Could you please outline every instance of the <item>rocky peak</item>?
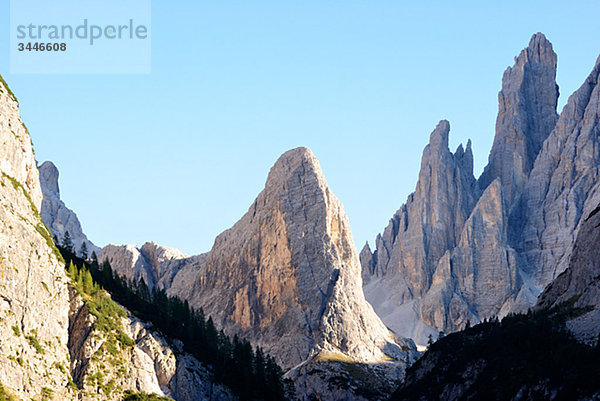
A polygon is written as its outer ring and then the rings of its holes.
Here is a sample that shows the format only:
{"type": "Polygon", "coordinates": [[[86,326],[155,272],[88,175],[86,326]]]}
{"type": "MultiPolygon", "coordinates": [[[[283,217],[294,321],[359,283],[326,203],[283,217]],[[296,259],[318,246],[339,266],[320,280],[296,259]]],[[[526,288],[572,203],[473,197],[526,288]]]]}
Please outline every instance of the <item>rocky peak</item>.
{"type": "Polygon", "coordinates": [[[431,329],[452,331],[462,328],[468,319],[472,322],[488,317],[523,311],[534,305],[541,290],[567,267],[582,218],[600,203],[600,84],[600,57],[585,83],[570,97],[559,118],[556,112],[558,89],[555,80],[557,59],[550,43],[542,34],[536,34],[504,74],[500,94],[496,133],[488,164],[477,183],[467,191],[469,179],[453,180],[448,178],[472,175],[472,154],[469,143],[465,149],[459,147],[453,156],[454,164],[449,163],[448,153],[441,150],[446,142],[446,124],[438,125],[424,154],[417,189],[394,216],[382,235],[377,237],[377,247],[370,258],[366,248],[361,256],[366,271],[373,272],[374,280],[366,280],[365,294],[387,325],[421,343],[431,329]],[[453,208],[448,205],[472,205],[476,207],[453,208]]]}
{"type": "Polygon", "coordinates": [[[461,158],[462,162],[462,170],[467,177],[472,177],[473,175],[473,159],[472,144],[470,139],[468,139],[465,151],[461,158]]]}
{"type": "Polygon", "coordinates": [[[108,261],[115,272],[122,276],[137,283],[142,279],[150,289],[156,287],[166,290],[171,284],[174,277],[182,267],[189,264],[193,264],[204,258],[204,255],[193,256],[189,256],[176,249],[162,246],[152,242],[147,242],[140,248],[132,244],[124,245],[118,245],[110,244],[105,247],[98,253],[98,257],[101,262],[108,261]]]}
{"type": "Polygon", "coordinates": [[[429,146],[434,149],[439,149],[440,151],[444,151],[448,149],[450,126],[448,120],[441,120],[437,125],[435,129],[431,132],[429,142],[429,146]]]}
{"type": "Polygon", "coordinates": [[[447,249],[455,245],[458,236],[477,198],[477,192],[473,175],[473,160],[470,141],[465,152],[461,144],[453,155],[448,146],[450,125],[446,120],[442,120],[431,133],[429,144],[424,148],[418,182],[414,193],[410,195],[406,203],[396,213],[382,235],[376,239],[377,260],[375,266],[371,270],[378,274],[383,274],[390,269],[395,272],[408,271],[403,275],[411,277],[406,292],[414,295],[419,294],[428,288],[433,270],[427,266],[434,265],[447,249]]]}
{"type": "Polygon", "coordinates": [[[498,95],[499,111],[496,123],[496,132],[488,164],[479,180],[482,190],[496,178],[500,177],[508,206],[511,205],[526,183],[530,171],[544,141],[555,126],[558,116],[556,110],[559,92],[555,79],[557,59],[551,44],[542,33],[536,33],[531,39],[528,47],[522,51],[516,59],[513,67],[509,67],[504,73],[502,81],[502,89],[498,95]]]}
{"type": "Polygon", "coordinates": [[[99,254],[100,248],[93,244],[87,237],[83,231],[81,224],[75,212],[68,208],[60,198],[60,191],[58,182],[59,176],[59,169],[50,161],[46,161],[39,166],[39,178],[43,197],[40,212],[44,223],[50,230],[54,237],[58,239],[59,244],[63,239],[67,231],[72,239],[74,251],[81,256],[82,243],[86,243],[87,257],[91,256],[92,252],[99,254]]]}
{"type": "Polygon", "coordinates": [[[388,326],[398,333],[426,343],[428,334],[438,334],[423,323],[419,313],[419,299],[430,289],[436,267],[441,257],[456,246],[464,225],[480,194],[473,174],[473,158],[470,140],[464,148],[461,144],[453,155],[448,147],[450,124],[443,119],[430,135],[430,143],[424,148],[419,176],[415,191],[392,218],[382,235],[377,235],[375,251],[369,256],[370,249],[364,248],[361,254],[366,297],[388,326]]]}
{"type": "Polygon", "coordinates": [[[140,249],[140,253],[149,261],[151,261],[152,265],[155,269],[158,269],[160,264],[167,260],[182,259],[189,257],[189,256],[182,252],[174,248],[167,247],[159,245],[153,242],[146,242],[140,249]]]}
{"type": "Polygon", "coordinates": [[[341,204],[329,189],[317,160],[308,148],[297,148],[283,154],[271,169],[263,191],[259,194],[247,213],[231,228],[218,236],[207,258],[195,266],[186,266],[175,278],[168,292],[190,301],[191,306],[202,307],[228,334],[239,334],[264,348],[286,368],[290,368],[320,353],[342,354],[358,362],[377,362],[389,357],[396,359],[405,355],[410,346],[403,351],[394,337],[375,314],[363,295],[360,265],[347,218],[341,204]]]}
{"type": "Polygon", "coordinates": [[[310,149],[305,147],[299,147],[289,150],[281,155],[271,169],[266,180],[265,189],[284,185],[287,180],[291,178],[304,178],[313,179],[321,185],[327,185],[324,177],[321,171],[318,161],[310,149]]]}
{"type": "Polygon", "coordinates": [[[597,205],[597,183],[600,178],[600,142],[599,138],[600,126],[600,57],[592,71],[579,89],[571,95],[560,116],[555,128],[542,147],[518,205],[512,210],[511,219],[513,226],[511,244],[528,257],[523,267],[531,270],[532,265],[536,269],[530,273],[535,275],[542,288],[567,268],[570,255],[581,220],[585,210],[590,210],[597,205]]]}
{"type": "Polygon", "coordinates": [[[367,241],[359,254],[359,258],[363,271],[362,275],[363,279],[363,283],[367,281],[375,274],[374,270],[375,264],[375,256],[372,252],[367,241]]]}
{"type": "Polygon", "coordinates": [[[41,186],[42,184],[43,191],[47,196],[51,196],[60,198],[60,191],[58,182],[59,176],[59,171],[57,167],[50,161],[46,161],[39,166],[40,180],[41,186]]]}

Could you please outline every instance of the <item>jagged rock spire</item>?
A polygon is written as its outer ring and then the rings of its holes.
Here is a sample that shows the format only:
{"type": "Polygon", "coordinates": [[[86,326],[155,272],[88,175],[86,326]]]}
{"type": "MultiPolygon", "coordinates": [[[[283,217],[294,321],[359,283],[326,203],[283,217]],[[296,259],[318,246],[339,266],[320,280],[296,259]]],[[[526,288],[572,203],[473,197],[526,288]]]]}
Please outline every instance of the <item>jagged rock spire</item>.
{"type": "Polygon", "coordinates": [[[511,219],[513,226],[511,240],[513,246],[527,257],[523,265],[536,279],[542,287],[567,268],[570,254],[582,216],[598,204],[600,172],[600,56],[593,69],[581,87],[571,95],[560,116],[555,128],[542,147],[518,205],[513,208],[511,219]]]}
{"type": "Polygon", "coordinates": [[[92,252],[99,254],[100,248],[93,244],[87,237],[84,232],[77,216],[72,210],[68,208],[60,198],[59,180],[59,169],[50,161],[46,161],[39,166],[39,179],[43,196],[40,213],[44,223],[50,230],[53,235],[61,242],[67,231],[72,239],[75,252],[80,255],[81,246],[84,242],[88,251],[87,256],[91,256],[92,252]]]}
{"type": "Polygon", "coordinates": [[[429,144],[424,148],[418,182],[414,193],[409,196],[407,203],[398,210],[383,233],[376,241],[377,261],[372,270],[380,275],[390,270],[403,273],[408,280],[409,287],[399,292],[416,295],[426,291],[430,283],[433,267],[427,268],[430,264],[435,265],[436,260],[448,249],[454,246],[463,224],[476,200],[474,195],[473,158],[469,141],[466,152],[460,145],[454,155],[448,148],[450,125],[447,120],[441,120],[431,134],[429,144]]]}
{"type": "Polygon", "coordinates": [[[478,197],[478,192],[473,174],[473,158],[470,141],[464,149],[461,144],[454,154],[448,148],[450,125],[447,120],[442,120],[431,133],[429,143],[423,151],[418,182],[414,193],[409,196],[405,204],[397,211],[384,231],[376,240],[376,248],[369,259],[366,247],[361,254],[365,282],[370,282],[365,289],[366,297],[387,324],[399,334],[416,338],[426,338],[422,343],[426,343],[429,332],[422,331],[419,327],[413,325],[408,316],[413,315],[418,308],[410,304],[429,290],[438,260],[450,249],[455,247],[464,225],[478,197]],[[393,307],[394,303],[397,307],[407,305],[408,310],[403,312],[393,307]],[[385,280],[370,280],[385,277],[385,280]]]}
{"type": "Polygon", "coordinates": [[[499,110],[496,123],[496,132],[488,164],[479,180],[480,187],[484,189],[496,178],[500,178],[507,205],[511,205],[524,186],[543,143],[554,127],[558,118],[556,110],[559,92],[555,79],[556,75],[557,56],[550,43],[542,33],[536,33],[532,37],[527,48],[523,50],[515,60],[514,66],[507,68],[502,79],[502,89],[498,94],[499,110]]]}

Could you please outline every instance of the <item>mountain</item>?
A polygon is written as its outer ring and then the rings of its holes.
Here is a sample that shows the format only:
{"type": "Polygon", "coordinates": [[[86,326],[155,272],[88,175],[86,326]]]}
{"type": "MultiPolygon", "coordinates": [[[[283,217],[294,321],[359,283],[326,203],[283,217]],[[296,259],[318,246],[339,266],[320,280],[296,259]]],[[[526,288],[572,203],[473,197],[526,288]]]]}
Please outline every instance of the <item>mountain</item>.
{"type": "Polygon", "coordinates": [[[265,187],[243,217],[231,228],[218,236],[205,261],[195,268],[182,271],[176,276],[168,293],[188,299],[191,305],[200,307],[228,332],[237,333],[264,347],[269,353],[275,356],[288,368],[302,362],[314,353],[325,352],[340,352],[359,362],[381,361],[385,357],[398,358],[406,355],[395,343],[396,339],[381,322],[365,299],[362,293],[360,266],[347,218],[340,203],[330,191],[315,156],[306,148],[297,148],[283,154],[270,171],[265,187]]]}
{"type": "Polygon", "coordinates": [[[159,254],[165,249],[149,243],[140,248],[109,246],[102,251],[100,261],[109,260],[114,270],[136,280],[141,278],[166,289],[168,294],[188,301],[192,307],[199,308],[229,335],[238,335],[261,347],[278,361],[304,392],[299,396],[321,395],[328,386],[319,378],[307,378],[306,369],[316,363],[322,369],[328,362],[351,361],[368,369],[368,365],[379,365],[377,369],[390,370],[394,379],[401,377],[403,369],[417,355],[412,342],[399,338],[386,328],[365,299],[362,290],[361,269],[347,217],[341,204],[330,190],[313,153],[308,148],[296,148],[285,153],[279,158],[269,173],[265,186],[247,212],[234,226],[217,237],[210,252],[192,258],[164,253],[162,257],[155,258],[147,256],[151,253],[159,254]]]}
{"type": "MultiPolygon", "coordinates": [[[[455,247],[460,237],[462,228],[477,199],[478,190],[473,173],[473,159],[470,141],[464,150],[461,144],[454,154],[448,148],[450,126],[447,121],[441,121],[431,134],[429,144],[424,148],[417,187],[404,205],[396,212],[382,235],[377,235],[376,248],[371,257],[369,265],[363,266],[365,281],[364,291],[367,298],[387,325],[401,335],[413,338],[422,344],[426,342],[429,334],[438,334],[419,319],[420,299],[431,287],[436,264],[446,251],[455,247]]],[[[369,261],[368,252],[365,247],[361,253],[363,259],[369,261]]]]}
{"type": "Polygon", "coordinates": [[[598,344],[600,332],[600,211],[600,204],[584,219],[578,232],[577,237],[569,263],[569,267],[545,288],[544,292],[540,295],[536,309],[545,309],[555,307],[565,303],[570,303],[576,308],[580,308],[586,312],[567,321],[566,326],[580,341],[590,344],[598,344]]]}
{"type": "Polygon", "coordinates": [[[559,95],[559,90],[556,81],[557,56],[550,43],[543,34],[538,33],[533,35],[527,48],[522,51],[516,59],[513,67],[506,68],[502,80],[502,88],[498,96],[499,110],[496,122],[496,131],[488,163],[478,181],[481,188],[485,188],[495,179],[499,177],[506,203],[510,205],[519,195],[528,179],[529,174],[544,142],[553,130],[558,118],[556,109],[559,95]]]}
{"type": "Polygon", "coordinates": [[[165,290],[171,287],[174,277],[184,266],[194,264],[203,260],[206,255],[189,256],[174,248],[165,247],[152,242],[148,242],[139,248],[133,245],[118,245],[110,244],[104,247],[98,254],[101,261],[108,261],[115,272],[122,276],[138,282],[143,279],[146,284],[151,289],[155,287],[165,290]]]}
{"type": "Polygon", "coordinates": [[[0,237],[0,399],[9,394],[20,399],[101,400],[121,400],[125,389],[172,396],[185,401],[208,400],[236,400],[228,389],[214,383],[211,371],[146,323],[139,320],[111,300],[109,295],[96,287],[84,289],[66,274],[64,262],[44,222],[50,223],[56,235],[64,229],[73,229],[74,240],[87,240],[75,215],[64,206],[58,197],[57,169],[49,163],[43,164],[41,181],[35,158],[30,136],[19,115],[18,102],[4,81],[0,79],[0,237]]]}
{"type": "Polygon", "coordinates": [[[570,96],[561,113],[555,128],[542,146],[520,200],[511,212],[511,224],[516,228],[512,231],[511,242],[520,254],[523,268],[530,274],[540,291],[563,271],[567,268],[573,245],[583,217],[593,210],[600,201],[598,193],[598,181],[600,168],[599,135],[600,102],[598,98],[600,91],[600,56],[592,71],[580,88],[570,96]]]}
{"type": "MultiPolygon", "coordinates": [[[[435,342],[418,362],[408,368],[404,382],[392,395],[391,400],[416,400],[435,399],[444,400],[481,399],[512,400],[516,399],[591,400],[600,398],[600,369],[597,362],[600,355],[600,210],[598,140],[600,133],[600,58],[584,83],[569,99],[553,129],[542,145],[527,179],[515,201],[484,219],[490,221],[509,210],[508,242],[514,246],[510,264],[516,259],[524,277],[529,277],[532,288],[545,288],[528,314],[506,316],[502,321],[492,320],[450,335],[435,342]]],[[[511,269],[500,269],[482,290],[497,294],[496,280],[511,269]]],[[[465,264],[450,262],[450,269],[460,271],[465,264]]],[[[497,178],[486,191],[496,185],[498,192],[501,178],[497,178]]],[[[480,272],[471,272],[465,276],[476,276],[480,272]]]]}
{"type": "MultiPolygon", "coordinates": [[[[366,246],[361,253],[366,298],[389,327],[421,344],[439,332],[452,332],[488,318],[526,310],[534,305],[543,288],[566,268],[582,215],[596,204],[599,161],[596,142],[598,135],[598,64],[581,88],[571,96],[559,117],[556,111],[558,88],[555,81],[557,57],[545,35],[538,33],[504,73],[494,140],[487,167],[477,181],[472,175],[472,155],[469,148],[464,152],[466,163],[459,168],[449,162],[446,140],[443,152],[430,152],[439,142],[432,137],[424,152],[416,190],[392,218],[384,233],[376,238],[374,252],[366,246]]],[[[454,155],[454,160],[463,153],[460,147],[454,155]]]]}
{"type": "Polygon", "coordinates": [[[391,396],[391,401],[436,400],[447,401],[470,400],[494,400],[498,401],[527,400],[579,400],[584,401],[597,400],[600,396],[600,368],[597,362],[600,355],[600,348],[583,344],[575,340],[564,326],[564,320],[581,315],[582,311],[563,305],[554,309],[507,316],[501,321],[488,321],[442,338],[432,345],[418,362],[408,368],[405,380],[391,396]]]}
{"type": "Polygon", "coordinates": [[[66,233],[68,232],[73,244],[73,249],[81,255],[81,250],[84,243],[89,257],[94,252],[98,253],[101,249],[90,241],[84,233],[80,222],[76,214],[64,204],[60,197],[60,191],[58,182],[59,176],[59,172],[56,166],[50,161],[46,161],[39,166],[39,175],[43,198],[40,212],[44,223],[51,231],[54,236],[61,242],[64,238],[66,233]]]}
{"type": "Polygon", "coordinates": [[[38,212],[42,202],[42,194],[32,144],[26,128],[19,117],[18,102],[2,80],[0,87],[0,166],[2,173],[0,180],[0,321],[0,383],[19,397],[38,397],[44,388],[50,388],[62,397],[68,398],[67,384],[69,376],[62,372],[58,366],[69,366],[68,351],[68,314],[69,306],[68,283],[60,258],[60,254],[55,250],[50,234],[42,222],[38,212]],[[46,355],[36,351],[35,342],[53,350],[46,355]]]}
{"type": "Polygon", "coordinates": [[[392,400],[414,400],[433,399],[446,400],[479,399],[512,400],[516,399],[575,400],[591,400],[600,397],[600,367],[597,362],[600,355],[600,230],[600,204],[583,219],[566,270],[547,286],[534,309],[526,314],[508,316],[501,321],[492,320],[450,335],[435,342],[419,361],[409,368],[405,380],[392,396],[392,400]]]}

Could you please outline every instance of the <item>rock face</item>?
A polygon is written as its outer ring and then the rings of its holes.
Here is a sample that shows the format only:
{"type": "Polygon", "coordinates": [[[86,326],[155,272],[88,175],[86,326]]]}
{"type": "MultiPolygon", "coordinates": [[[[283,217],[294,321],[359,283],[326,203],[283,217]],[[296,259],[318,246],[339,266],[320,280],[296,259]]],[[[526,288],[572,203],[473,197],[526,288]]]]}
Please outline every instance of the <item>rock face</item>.
{"type": "Polygon", "coordinates": [[[599,138],[600,122],[600,57],[593,70],[584,83],[569,99],[560,116],[555,128],[542,147],[519,202],[512,212],[511,220],[515,227],[511,241],[522,256],[522,264],[539,284],[542,289],[567,267],[571,251],[584,211],[590,212],[598,203],[598,184],[600,164],[599,138]]]}
{"type": "Polygon", "coordinates": [[[44,164],[42,186],[40,181],[29,134],[20,119],[17,100],[0,78],[0,268],[0,386],[21,399],[100,400],[121,400],[122,390],[131,389],[170,395],[177,400],[191,401],[202,400],[235,400],[227,390],[213,383],[210,371],[182,350],[169,346],[165,339],[146,325],[130,316],[122,321],[124,334],[132,339],[135,345],[110,355],[97,353],[104,343],[105,338],[95,324],[96,318],[90,311],[89,304],[72,288],[61,257],[52,240],[52,235],[44,224],[39,211],[41,207],[53,219],[55,230],[72,229],[73,237],[86,240],[75,215],[64,206],[59,198],[56,167],[49,163],[44,164]],[[118,359],[120,368],[111,372],[112,379],[101,375],[103,366],[111,366],[118,359]]]}
{"type": "Polygon", "coordinates": [[[1,116],[0,121],[0,133],[2,141],[2,157],[0,160],[0,170],[5,174],[13,178],[22,185],[32,201],[33,205],[39,210],[41,206],[42,199],[42,195],[37,167],[33,150],[32,142],[26,127],[20,118],[17,100],[1,77],[0,78],[0,96],[1,100],[0,107],[1,116]]]}
{"type": "Polygon", "coordinates": [[[103,248],[98,254],[101,261],[108,261],[115,272],[137,282],[143,279],[150,289],[157,287],[165,290],[170,287],[176,274],[185,266],[201,262],[205,257],[205,255],[189,256],[176,249],[158,245],[152,242],[147,242],[140,249],[133,245],[116,245],[110,244],[103,248]]]}
{"type": "Polygon", "coordinates": [[[0,339],[0,383],[21,399],[40,397],[44,387],[52,390],[59,398],[68,399],[73,397],[66,386],[70,377],[59,368],[69,365],[67,354],[69,298],[67,288],[67,280],[52,243],[50,234],[42,222],[38,212],[41,205],[42,195],[30,137],[19,116],[18,104],[6,85],[0,81],[0,166],[2,173],[0,180],[0,339]]]}
{"type": "Polygon", "coordinates": [[[59,176],[59,172],[56,166],[50,161],[46,161],[39,166],[39,173],[41,186],[43,197],[41,208],[41,216],[45,224],[59,241],[62,241],[67,231],[72,239],[74,251],[81,257],[81,245],[85,242],[89,257],[94,252],[98,253],[101,249],[90,241],[84,233],[78,217],[72,210],[68,208],[60,198],[60,193],[58,181],[59,176]]]}
{"type": "Polygon", "coordinates": [[[396,289],[402,299],[407,299],[420,296],[430,287],[435,264],[445,251],[454,247],[460,235],[461,229],[475,203],[475,180],[473,176],[473,159],[470,141],[465,151],[461,145],[453,155],[448,148],[450,126],[447,121],[441,121],[431,134],[429,144],[424,148],[418,182],[415,192],[409,196],[407,203],[398,210],[381,236],[377,238],[376,262],[373,269],[375,277],[391,274],[399,275],[404,278],[404,286],[396,289]]]}
{"type": "Polygon", "coordinates": [[[544,142],[554,127],[558,117],[556,110],[559,92],[555,81],[557,62],[557,57],[550,42],[539,32],[531,38],[529,45],[516,59],[513,67],[507,68],[502,79],[502,89],[498,95],[499,111],[496,123],[496,132],[488,164],[479,180],[481,188],[486,188],[494,179],[499,178],[506,201],[509,206],[520,193],[526,183],[534,162],[544,142]]]}
{"type": "Polygon", "coordinates": [[[363,266],[363,273],[366,278],[365,295],[388,326],[401,335],[411,337],[421,343],[427,342],[428,335],[438,333],[423,324],[420,315],[420,300],[431,287],[438,262],[447,252],[457,246],[464,225],[477,200],[479,191],[473,173],[473,159],[470,141],[465,150],[460,145],[454,154],[447,148],[450,127],[448,121],[441,121],[431,134],[429,144],[424,148],[418,182],[415,191],[395,214],[384,231],[376,240],[376,249],[370,260],[366,247],[361,254],[362,260],[371,261],[369,266],[363,266]]]}
{"type": "Polygon", "coordinates": [[[229,335],[240,335],[271,354],[296,382],[299,398],[330,395],[335,400],[352,390],[331,390],[331,383],[321,376],[308,378],[305,371],[311,366],[327,371],[339,359],[359,364],[376,364],[390,376],[401,377],[404,367],[417,356],[413,342],[395,336],[379,319],[363,296],[360,264],[347,219],[341,204],[330,191],[316,159],[308,148],[297,148],[284,153],[269,172],[265,187],[247,212],[234,226],[217,237],[210,252],[201,256],[180,259],[162,256],[149,263],[148,248],[161,249],[152,243],[141,248],[109,246],[103,250],[101,260],[109,260],[113,269],[132,279],[143,277],[167,290],[168,295],[188,300],[192,307],[201,308],[229,335]]]}
{"type": "Polygon", "coordinates": [[[552,282],[546,288],[539,298],[537,308],[549,308],[554,307],[564,302],[572,302],[575,308],[586,308],[587,312],[567,322],[567,326],[575,335],[579,339],[589,343],[596,344],[600,331],[600,209],[599,205],[584,219],[578,232],[569,263],[569,267],[552,282]]]}
{"type": "MultiPolygon", "coordinates": [[[[425,149],[417,189],[394,216],[382,235],[377,237],[375,252],[365,248],[361,254],[366,296],[385,323],[400,334],[410,337],[423,344],[429,334],[459,330],[469,321],[473,323],[486,318],[524,310],[534,305],[541,290],[566,268],[582,213],[599,203],[598,170],[600,163],[598,151],[598,64],[581,88],[571,96],[561,115],[557,118],[556,56],[546,38],[538,32],[503,76],[495,138],[487,167],[474,185],[470,165],[458,163],[465,179],[457,179],[456,166],[448,163],[448,152],[432,152],[434,137],[425,149]],[[431,185],[440,170],[455,178],[445,186],[431,185]],[[432,207],[436,202],[443,207],[432,207]]],[[[473,160],[470,152],[464,151],[465,160],[473,160]]]]}
{"type": "Polygon", "coordinates": [[[270,171],[265,187],[248,211],[234,226],[217,237],[213,247],[202,263],[193,265],[176,275],[168,293],[190,301],[190,305],[201,307],[229,334],[239,334],[265,349],[287,369],[320,352],[338,352],[359,362],[375,362],[387,359],[406,359],[410,344],[398,346],[396,338],[383,324],[365,300],[362,291],[360,266],[347,218],[340,203],[330,191],[315,156],[306,148],[297,148],[282,155],[270,171]]]}
{"type": "MultiPolygon", "coordinates": [[[[233,401],[237,399],[227,388],[213,382],[211,371],[190,355],[185,353],[181,344],[176,341],[174,347],[158,332],[152,329],[150,324],[143,322],[129,314],[121,320],[121,325],[125,334],[133,340],[134,346],[120,348],[118,353],[108,356],[105,347],[110,340],[102,330],[96,327],[96,317],[91,313],[88,305],[76,291],[70,288],[71,295],[69,325],[69,351],[71,359],[71,371],[74,383],[79,387],[82,399],[87,400],[107,399],[121,400],[123,389],[169,396],[178,401],[233,401]],[[103,390],[100,395],[98,389],[103,390]]],[[[112,343],[116,348],[122,345],[112,343]]]]}
{"type": "Polygon", "coordinates": [[[522,284],[515,251],[507,245],[507,230],[506,217],[503,210],[503,201],[500,180],[496,179],[484,192],[464,226],[459,242],[453,250],[448,252],[439,260],[431,288],[423,298],[421,305],[421,318],[431,327],[439,327],[452,331],[465,326],[467,322],[479,321],[480,317],[499,316],[512,309],[522,284]]]}

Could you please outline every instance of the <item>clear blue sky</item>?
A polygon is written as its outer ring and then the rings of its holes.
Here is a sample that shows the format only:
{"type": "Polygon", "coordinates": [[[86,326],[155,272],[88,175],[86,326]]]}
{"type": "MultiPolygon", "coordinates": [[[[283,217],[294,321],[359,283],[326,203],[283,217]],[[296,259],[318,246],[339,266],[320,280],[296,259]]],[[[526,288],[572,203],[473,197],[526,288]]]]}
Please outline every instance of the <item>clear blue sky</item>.
{"type": "Polygon", "coordinates": [[[492,140],[502,73],[535,32],[545,32],[559,56],[558,77],[561,93],[560,107],[587,76],[600,52],[600,5],[596,2],[473,2],[438,2],[425,5],[396,1],[210,1],[152,1],[152,73],[148,75],[12,75],[8,73],[8,2],[4,1],[0,21],[6,34],[0,36],[0,71],[20,101],[22,116],[32,135],[38,161],[51,160],[60,168],[62,199],[77,212],[89,237],[97,244],[158,242],[193,254],[209,250],[216,235],[236,222],[246,211],[263,186],[269,169],[282,152],[302,144],[313,149],[333,190],[346,208],[358,248],[381,231],[415,186],[422,150],[440,118],[451,122],[451,149],[472,138],[477,175],[485,165],[492,140]]]}

